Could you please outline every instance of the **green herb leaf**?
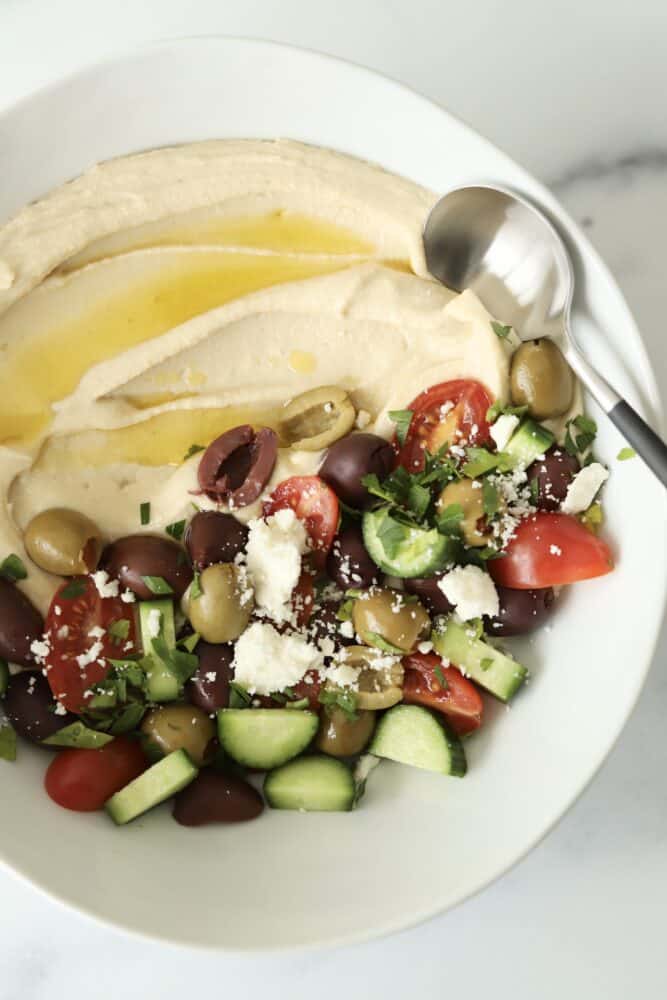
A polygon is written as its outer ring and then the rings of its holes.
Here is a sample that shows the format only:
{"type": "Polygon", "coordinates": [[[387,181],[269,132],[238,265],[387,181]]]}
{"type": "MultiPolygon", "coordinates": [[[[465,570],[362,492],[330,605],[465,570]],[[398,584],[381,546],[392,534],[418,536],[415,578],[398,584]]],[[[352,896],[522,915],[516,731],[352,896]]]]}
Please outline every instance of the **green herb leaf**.
{"type": "Polygon", "coordinates": [[[502,404],[498,399],[488,409],[486,415],[486,421],[490,424],[494,423],[500,415],[513,415],[521,418],[528,412],[528,405],[514,406],[502,404]]]}
{"type": "Polygon", "coordinates": [[[340,604],[337,610],[336,615],[337,620],[342,622],[347,621],[351,621],[355,598],[348,598],[340,604]]]}
{"type": "Polygon", "coordinates": [[[198,656],[176,648],[169,647],[163,636],[157,636],[151,640],[154,655],[159,659],[169,672],[173,674],[181,684],[188,680],[199,666],[198,656]]]}
{"type": "Polygon", "coordinates": [[[493,659],[489,657],[485,657],[480,660],[480,667],[482,671],[486,671],[493,666],[493,659]]]}
{"type": "Polygon", "coordinates": [[[11,725],[6,721],[0,721],[0,759],[12,762],[16,760],[17,750],[17,739],[15,731],[11,725]]]}
{"type": "Polygon", "coordinates": [[[134,701],[126,705],[118,714],[111,724],[109,732],[114,735],[118,735],[133,731],[138,727],[146,711],[146,705],[138,701],[134,701]]]}
{"type": "Polygon", "coordinates": [[[94,749],[104,746],[114,738],[110,735],[89,728],[80,720],[64,727],[42,741],[43,745],[87,749],[94,749]]]}
{"type": "Polygon", "coordinates": [[[464,516],[462,505],[458,503],[454,503],[446,506],[436,517],[436,524],[437,530],[442,534],[447,535],[460,536],[460,526],[464,516]]]}
{"type": "Polygon", "coordinates": [[[129,634],[130,624],[129,619],[122,618],[112,622],[108,627],[107,632],[113,639],[119,642],[127,639],[129,634]]]}
{"type": "Polygon", "coordinates": [[[173,589],[163,577],[159,576],[146,575],[141,577],[141,578],[149,590],[154,594],[160,596],[173,594],[173,589]]]}
{"type": "Polygon", "coordinates": [[[441,689],[447,691],[449,684],[444,674],[443,670],[441,666],[436,666],[434,669],[434,674],[440,685],[441,689]]]}
{"type": "Polygon", "coordinates": [[[564,444],[566,451],[571,455],[575,456],[580,455],[587,451],[594,442],[597,432],[597,426],[595,421],[582,414],[567,422],[564,444]]]}
{"type": "Polygon", "coordinates": [[[200,580],[200,572],[195,570],[192,582],[190,586],[190,599],[195,600],[201,597],[203,591],[202,590],[200,580]]]}
{"type": "Polygon", "coordinates": [[[420,522],[425,516],[431,501],[431,493],[429,489],[415,482],[410,487],[408,493],[407,502],[408,506],[420,522]]]}
{"type": "Polygon", "coordinates": [[[388,558],[393,559],[396,555],[401,544],[405,541],[406,527],[389,514],[382,521],[377,531],[377,537],[381,544],[388,558]]]}
{"type": "Polygon", "coordinates": [[[183,462],[187,460],[195,454],[205,450],[204,446],[197,444],[191,444],[183,459],[183,462]]]}
{"type": "Polygon", "coordinates": [[[626,446],[619,451],[617,456],[617,460],[621,461],[625,461],[636,457],[636,451],[632,447],[626,446]]]}
{"type": "Polygon", "coordinates": [[[533,505],[537,505],[539,497],[539,481],[537,477],[530,480],[529,486],[530,500],[533,505]]]}
{"type": "Polygon", "coordinates": [[[387,653],[401,656],[405,655],[405,651],[387,641],[380,633],[367,631],[363,635],[364,642],[387,653]]]}
{"type": "Polygon", "coordinates": [[[357,705],[357,696],[353,691],[335,688],[323,688],[319,693],[318,700],[327,710],[330,714],[335,708],[341,709],[348,721],[354,721],[358,718],[357,705]]]}
{"type": "Polygon", "coordinates": [[[492,470],[498,466],[499,453],[492,453],[487,449],[480,447],[469,447],[466,449],[467,461],[463,466],[462,470],[465,476],[472,479],[478,478],[492,470]]]}
{"type": "Polygon", "coordinates": [[[82,579],[73,578],[60,592],[58,596],[63,599],[72,600],[86,593],[86,582],[82,579]]]}
{"type": "Polygon", "coordinates": [[[413,415],[413,411],[407,410],[399,410],[389,411],[388,416],[394,423],[396,427],[396,436],[400,446],[404,445],[407,434],[409,430],[413,415]]]}
{"type": "Polygon", "coordinates": [[[495,334],[501,339],[506,339],[510,333],[512,329],[511,325],[505,325],[498,322],[494,320],[491,321],[491,326],[495,334]]]}
{"type": "Polygon", "coordinates": [[[484,479],[482,483],[482,499],[484,512],[488,517],[492,517],[499,510],[500,504],[500,496],[497,488],[493,485],[489,479],[484,479]]]}
{"type": "Polygon", "coordinates": [[[28,574],[25,565],[18,555],[12,553],[5,558],[0,565],[0,576],[6,580],[13,583],[26,578],[28,574]]]}
{"type": "Polygon", "coordinates": [[[150,502],[142,502],[140,505],[140,521],[141,525],[148,525],[150,521],[151,515],[151,506],[150,502]]]}
{"type": "Polygon", "coordinates": [[[250,707],[252,701],[252,697],[247,690],[235,681],[231,681],[229,687],[229,708],[239,708],[244,709],[250,707]]]}
{"type": "Polygon", "coordinates": [[[305,709],[309,707],[309,702],[308,698],[304,698],[294,701],[288,701],[285,706],[286,708],[299,710],[301,709],[305,709]]]}
{"type": "Polygon", "coordinates": [[[182,539],[186,523],[185,519],[172,523],[166,526],[165,530],[168,535],[178,541],[182,539]]]}
{"type": "Polygon", "coordinates": [[[177,646],[185,650],[189,653],[193,653],[193,652],[201,637],[197,631],[177,641],[177,646]]]}

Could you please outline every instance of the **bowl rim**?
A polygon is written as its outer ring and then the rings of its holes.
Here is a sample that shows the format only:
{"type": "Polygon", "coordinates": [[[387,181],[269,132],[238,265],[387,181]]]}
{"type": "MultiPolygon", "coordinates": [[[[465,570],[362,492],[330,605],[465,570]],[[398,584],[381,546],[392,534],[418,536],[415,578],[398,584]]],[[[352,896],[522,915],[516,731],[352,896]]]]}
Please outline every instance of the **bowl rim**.
{"type": "MultiPolygon", "coordinates": [[[[660,430],[665,431],[666,418],[653,367],[633,315],[616,280],[594,245],[546,185],[477,129],[443,105],[400,79],[352,60],[313,48],[254,36],[209,33],[155,38],[115,47],[101,57],[79,63],[71,72],[57,75],[24,94],[0,110],[0,125],[56,88],[83,82],[90,74],[119,65],[128,59],[149,55],[159,49],[180,49],[205,45],[236,44],[257,48],[265,47],[309,56],[358,73],[361,77],[383,82],[429,106],[456,124],[457,128],[482,141],[496,154],[500,154],[515,171],[527,176],[545,200],[547,208],[557,206],[559,217],[567,223],[569,233],[599,269],[615,291],[625,311],[625,321],[632,329],[641,348],[643,399],[638,401],[638,409],[660,430]]],[[[652,665],[667,606],[667,578],[662,579],[662,617],[657,616],[648,648],[649,652],[624,711],[609,742],[599,751],[587,776],[576,788],[547,825],[510,860],[491,875],[484,875],[473,885],[454,894],[447,904],[437,901],[405,916],[386,920],[363,931],[341,934],[322,943],[317,941],[244,947],[187,941],[157,931],[153,933],[118,921],[63,897],[11,863],[0,853],[0,864],[3,870],[32,887],[65,910],[94,921],[114,932],[159,944],[169,944],[185,951],[210,954],[255,955],[297,954],[334,949],[354,944],[361,944],[414,928],[451,910],[477,895],[512,870],[550,834],[586,791],[613,750],[634,711],[652,665]]]]}

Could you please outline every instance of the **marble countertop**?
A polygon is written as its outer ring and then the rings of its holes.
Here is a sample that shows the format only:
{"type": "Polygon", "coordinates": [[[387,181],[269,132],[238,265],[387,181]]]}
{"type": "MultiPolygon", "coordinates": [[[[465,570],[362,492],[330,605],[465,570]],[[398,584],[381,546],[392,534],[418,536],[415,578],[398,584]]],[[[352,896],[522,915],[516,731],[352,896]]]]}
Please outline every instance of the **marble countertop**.
{"type": "MultiPolygon", "coordinates": [[[[667,217],[667,61],[667,8],[654,0],[627,0],[548,3],[544,0],[480,0],[466,7],[448,0],[341,0],[329,5],[305,0],[250,0],[232,5],[209,0],[113,0],[0,0],[0,107],[70,69],[141,39],[211,33],[260,36],[324,50],[374,67],[425,92],[468,121],[545,181],[586,229],[614,273],[635,314],[657,375],[663,399],[667,399],[667,339],[664,328],[665,265],[664,222],[667,217]]],[[[667,912],[667,799],[665,792],[664,714],[667,703],[667,629],[663,629],[654,667],[634,715],[602,771],[557,829],[522,863],[483,894],[430,923],[387,940],[322,954],[254,959],[204,955],[134,939],[65,910],[4,871],[0,875],[0,1000],[64,1000],[74,995],[131,1000],[155,996],[165,1000],[233,991],[235,1000],[250,998],[366,996],[438,998],[447,993],[547,1000],[570,996],[619,1000],[633,994],[656,998],[667,994],[664,929],[667,912]]]]}

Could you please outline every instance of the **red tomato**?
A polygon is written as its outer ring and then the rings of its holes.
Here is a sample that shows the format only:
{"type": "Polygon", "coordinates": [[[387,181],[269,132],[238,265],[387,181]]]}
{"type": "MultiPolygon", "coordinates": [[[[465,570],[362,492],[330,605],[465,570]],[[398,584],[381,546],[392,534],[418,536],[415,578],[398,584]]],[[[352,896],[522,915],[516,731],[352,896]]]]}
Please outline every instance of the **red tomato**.
{"type": "Polygon", "coordinates": [[[613,559],[609,546],[590,532],[576,518],[560,513],[540,512],[520,522],[502,557],[488,562],[489,570],[494,580],[502,586],[518,589],[543,588],[568,584],[604,575],[613,569],[613,559]]]}
{"type": "Polygon", "coordinates": [[[92,685],[104,679],[109,670],[105,657],[117,658],[123,655],[122,646],[129,641],[136,645],[136,632],[132,607],[117,598],[100,596],[91,576],[73,577],[58,589],[51,603],[45,622],[45,628],[50,648],[46,661],[47,678],[54,695],[69,711],[77,713],[85,709],[84,693],[92,685]],[[128,637],[118,646],[106,632],[98,639],[89,633],[97,627],[107,630],[112,623],[121,619],[129,620],[128,637]],[[99,654],[92,663],[80,667],[75,657],[87,654],[96,641],[102,645],[99,654]],[[70,598],[62,594],[69,587],[83,588],[80,595],[70,598]]]}
{"type": "Polygon", "coordinates": [[[446,443],[462,445],[483,444],[489,440],[489,426],[485,416],[493,401],[488,391],[477,381],[461,379],[438,384],[421,393],[408,408],[413,415],[405,442],[398,452],[398,462],[411,472],[421,471],[424,464],[424,449],[434,453],[446,443]],[[454,437],[456,430],[462,432],[460,437],[454,437]]]}
{"type": "Polygon", "coordinates": [[[142,773],[148,765],[139,743],[123,737],[118,737],[100,749],[74,749],[61,751],[50,764],[46,772],[44,783],[48,794],[58,805],[71,810],[85,812],[99,810],[110,797],[142,773]]]}
{"type": "Polygon", "coordinates": [[[477,729],[482,723],[483,704],[481,696],[473,684],[462,675],[458,668],[452,666],[444,667],[441,658],[435,654],[412,653],[403,658],[402,662],[405,669],[403,689],[403,701],[409,704],[419,704],[443,713],[452,729],[460,736],[477,729]],[[447,684],[444,689],[436,674],[436,667],[441,671],[447,684]]]}
{"type": "Polygon", "coordinates": [[[290,477],[279,484],[263,506],[263,513],[266,518],[277,511],[288,507],[294,510],[297,517],[303,522],[310,540],[318,565],[323,565],[325,557],[332,544],[338,527],[339,517],[339,503],[335,494],[325,482],[317,476],[306,476],[302,477],[290,477]]]}

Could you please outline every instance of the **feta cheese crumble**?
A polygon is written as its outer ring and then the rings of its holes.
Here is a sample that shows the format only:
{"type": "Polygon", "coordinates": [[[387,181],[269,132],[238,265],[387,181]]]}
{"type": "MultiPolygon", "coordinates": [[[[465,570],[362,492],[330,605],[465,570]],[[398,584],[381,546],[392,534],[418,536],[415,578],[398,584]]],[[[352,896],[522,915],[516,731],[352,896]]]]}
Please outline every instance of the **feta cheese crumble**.
{"type": "Polygon", "coordinates": [[[289,507],[276,512],[265,520],[257,519],[250,521],[246,560],[247,571],[254,590],[256,607],[279,625],[292,618],[291,596],[301,574],[301,557],[307,550],[307,537],[304,525],[289,507]]]}
{"type": "Polygon", "coordinates": [[[81,669],[95,662],[103,651],[103,644],[97,640],[86,652],[77,656],[76,661],[78,665],[81,669]]]}
{"type": "Polygon", "coordinates": [[[579,471],[570,484],[568,488],[566,496],[561,505],[561,512],[568,514],[576,514],[585,511],[591,504],[600,488],[609,476],[608,470],[599,463],[594,462],[579,471]]]}
{"type": "Polygon", "coordinates": [[[159,636],[162,625],[162,614],[160,610],[156,608],[152,608],[148,613],[146,621],[146,627],[149,638],[153,639],[159,636]]]}
{"type": "Polygon", "coordinates": [[[309,670],[321,668],[323,656],[317,648],[297,635],[281,634],[270,624],[255,622],[237,639],[233,664],[235,680],[251,694],[268,695],[298,683],[309,670]]]}
{"type": "Polygon", "coordinates": [[[497,447],[498,451],[503,451],[511,438],[519,424],[519,419],[516,415],[508,414],[501,414],[490,428],[489,432],[497,447]]]}
{"type": "Polygon", "coordinates": [[[490,576],[478,567],[471,565],[456,568],[445,574],[438,582],[438,586],[450,603],[455,606],[458,616],[464,621],[484,616],[496,616],[499,611],[499,599],[494,583],[490,576]]]}
{"type": "Polygon", "coordinates": [[[119,593],[119,584],[117,580],[111,580],[105,571],[99,570],[91,575],[95,586],[100,596],[104,598],[109,597],[117,597],[119,593]]]}

